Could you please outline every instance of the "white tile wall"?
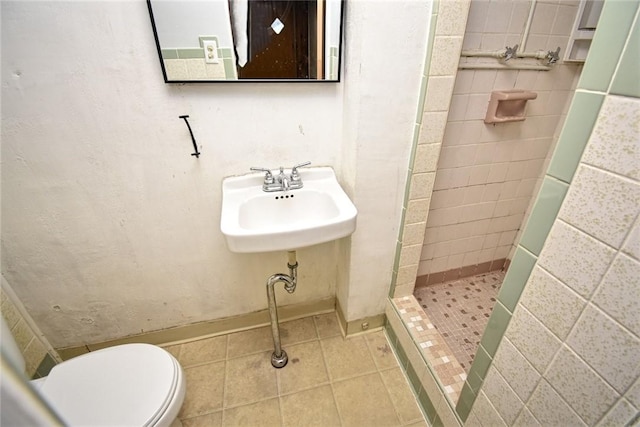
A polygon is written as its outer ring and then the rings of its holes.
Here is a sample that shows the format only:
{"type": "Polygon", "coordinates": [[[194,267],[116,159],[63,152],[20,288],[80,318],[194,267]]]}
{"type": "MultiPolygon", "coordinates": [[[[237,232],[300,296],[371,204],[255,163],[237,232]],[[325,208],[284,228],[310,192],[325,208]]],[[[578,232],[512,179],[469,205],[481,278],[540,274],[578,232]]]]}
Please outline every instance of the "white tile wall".
{"type": "MultiPolygon", "coordinates": [[[[635,153],[627,137],[636,131],[637,117],[628,114],[632,111],[640,111],[640,99],[615,96],[607,96],[598,117],[594,131],[562,207],[525,288],[490,369],[498,372],[525,406],[514,422],[529,425],[627,425],[640,411],[640,282],[639,238],[640,206],[640,181],[622,152],[635,153]]],[[[514,417],[499,401],[508,397],[493,393],[485,381],[479,394],[489,399],[473,407],[470,419],[487,419],[491,416],[507,421],[514,417]],[[482,414],[488,408],[493,408],[493,415],[482,414]]]]}
{"type": "MultiPolygon", "coordinates": [[[[551,71],[460,70],[456,77],[439,160],[418,274],[422,275],[439,272],[443,266],[465,267],[443,258],[451,257],[464,263],[476,259],[486,260],[487,256],[508,256],[509,250],[502,247],[513,245],[548,159],[577,79],[581,67],[573,65],[558,65],[551,71]],[[487,125],[483,122],[491,90],[514,88],[532,89],[538,93],[538,99],[530,102],[525,122],[487,125]],[[488,232],[509,232],[500,239],[485,239],[484,253],[476,253],[478,249],[470,248],[460,257],[455,245],[442,245],[442,239],[434,237],[442,226],[473,224],[482,219],[505,219],[493,223],[488,232]],[[436,249],[432,245],[440,243],[436,249]]],[[[521,34],[528,16],[530,1],[479,0],[471,2],[463,49],[480,48],[480,43],[498,43],[489,47],[496,50],[504,48],[504,41],[508,34],[521,34]],[[476,33],[481,36],[476,47],[469,47],[476,33]]],[[[567,35],[571,29],[577,6],[575,2],[538,2],[531,34],[544,35],[546,40],[552,34],[567,35]]],[[[449,77],[436,79],[426,94],[432,92],[433,108],[427,101],[425,110],[441,108],[445,103],[439,93],[451,90],[449,77]]],[[[459,238],[452,235],[448,240],[453,241],[459,238]]]]}

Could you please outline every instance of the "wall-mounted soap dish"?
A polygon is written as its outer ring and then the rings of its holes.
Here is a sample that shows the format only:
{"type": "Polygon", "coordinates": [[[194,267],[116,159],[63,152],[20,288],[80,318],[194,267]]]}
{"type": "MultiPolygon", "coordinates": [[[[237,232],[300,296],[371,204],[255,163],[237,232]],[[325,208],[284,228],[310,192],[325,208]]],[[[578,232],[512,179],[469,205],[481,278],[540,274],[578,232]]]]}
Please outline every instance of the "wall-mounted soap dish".
{"type": "Polygon", "coordinates": [[[537,94],[529,90],[514,90],[496,91],[492,92],[484,122],[487,123],[497,123],[519,121],[525,120],[525,107],[528,100],[532,100],[537,98],[537,94]]]}

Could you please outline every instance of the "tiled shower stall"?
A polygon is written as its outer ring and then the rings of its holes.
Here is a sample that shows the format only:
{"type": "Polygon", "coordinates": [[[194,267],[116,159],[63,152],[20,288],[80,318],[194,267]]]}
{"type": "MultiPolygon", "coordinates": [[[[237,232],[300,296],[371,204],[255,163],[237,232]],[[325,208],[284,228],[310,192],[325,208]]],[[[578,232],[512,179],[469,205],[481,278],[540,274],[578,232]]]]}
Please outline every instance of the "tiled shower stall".
{"type": "MultiPolygon", "coordinates": [[[[639,86],[637,78],[638,50],[638,2],[606,2],[583,74],[578,66],[568,65],[548,71],[520,71],[510,80],[515,87],[531,89],[542,95],[530,103],[525,122],[506,126],[489,137],[499,126],[483,125],[481,103],[486,102],[488,82],[505,81],[505,71],[459,71],[445,130],[432,194],[420,191],[421,160],[417,154],[410,172],[412,186],[405,209],[404,233],[400,237],[393,301],[386,309],[393,341],[406,361],[407,373],[433,425],[464,423],[470,425],[556,424],[583,425],[632,423],[639,406],[638,355],[640,344],[636,318],[640,272],[637,252],[640,197],[637,175],[639,86]],[[416,275],[419,284],[436,283],[486,271],[486,261],[501,262],[499,255],[511,261],[470,370],[455,369],[439,335],[432,333],[436,328],[413,295],[416,275]],[[463,234],[482,227],[487,219],[489,228],[500,223],[508,228],[491,230],[492,255],[480,259],[487,237],[463,234]],[[418,258],[412,251],[419,242],[412,230],[426,216],[422,256],[418,258]],[[489,172],[503,169],[497,182],[474,182],[487,161],[489,172]],[[476,203],[464,203],[475,185],[484,185],[476,203]],[[521,188],[520,196],[534,195],[528,203],[519,200],[517,186],[521,188]],[[490,211],[501,213],[498,217],[481,218],[490,211]],[[518,215],[520,220],[507,224],[510,215],[518,215]],[[493,165],[490,153],[502,160],[493,165]],[[488,154],[478,150],[481,146],[490,147],[488,154]],[[510,195],[502,201],[500,194],[510,195]],[[422,215],[427,206],[430,214],[422,215]]],[[[536,34],[532,47],[541,40],[563,46],[555,21],[570,21],[567,8],[577,5],[572,2],[536,2],[547,18],[556,18],[544,21],[548,34],[536,34]]],[[[486,19],[493,2],[472,2],[467,30],[481,21],[496,28],[496,23],[474,19],[473,7],[482,3],[486,19]]],[[[424,118],[431,116],[429,99],[433,78],[428,74],[424,118]]],[[[420,131],[428,134],[434,129],[434,120],[426,127],[424,119],[420,131]]],[[[475,36],[481,43],[495,39],[493,34],[475,36]]],[[[441,37],[461,38],[460,32],[441,37]]],[[[433,50],[439,40],[437,30],[433,50]]],[[[418,146],[426,140],[420,136],[418,146]]]]}

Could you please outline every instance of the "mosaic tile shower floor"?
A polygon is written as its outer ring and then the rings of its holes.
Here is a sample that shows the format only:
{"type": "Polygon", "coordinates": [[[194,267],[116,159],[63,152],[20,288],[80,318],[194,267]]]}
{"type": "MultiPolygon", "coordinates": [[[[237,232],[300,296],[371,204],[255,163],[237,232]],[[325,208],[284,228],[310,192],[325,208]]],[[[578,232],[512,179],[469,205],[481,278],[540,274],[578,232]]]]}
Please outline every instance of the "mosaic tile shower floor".
{"type": "Polygon", "coordinates": [[[441,334],[465,372],[468,372],[488,321],[505,275],[503,271],[492,272],[429,286],[415,288],[414,295],[431,321],[441,334]]]}

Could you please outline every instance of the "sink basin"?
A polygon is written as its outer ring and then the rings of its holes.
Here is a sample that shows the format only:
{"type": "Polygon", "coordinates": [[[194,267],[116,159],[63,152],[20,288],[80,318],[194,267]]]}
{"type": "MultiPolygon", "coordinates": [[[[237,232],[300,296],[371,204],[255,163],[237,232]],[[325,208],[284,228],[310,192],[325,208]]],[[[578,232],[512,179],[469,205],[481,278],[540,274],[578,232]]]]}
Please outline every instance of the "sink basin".
{"type": "Polygon", "coordinates": [[[351,234],[355,231],[357,210],[337,181],[334,171],[330,167],[304,168],[299,172],[304,184],[303,188],[288,191],[264,192],[261,187],[265,176],[261,173],[225,178],[222,186],[223,194],[221,220],[221,231],[225,235],[228,248],[233,252],[245,253],[293,250],[341,238],[351,234]]]}

